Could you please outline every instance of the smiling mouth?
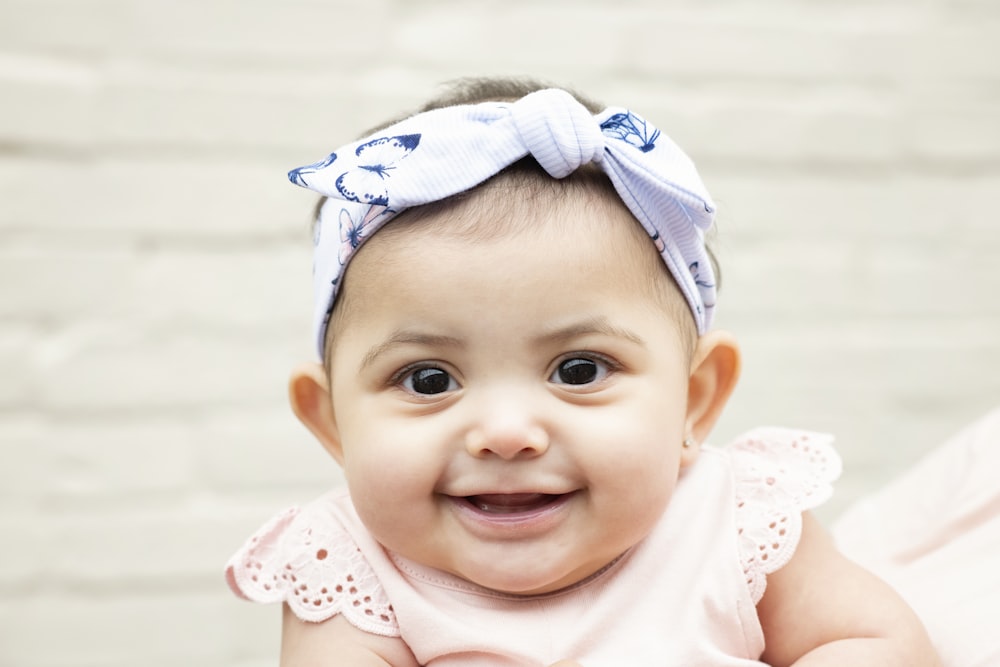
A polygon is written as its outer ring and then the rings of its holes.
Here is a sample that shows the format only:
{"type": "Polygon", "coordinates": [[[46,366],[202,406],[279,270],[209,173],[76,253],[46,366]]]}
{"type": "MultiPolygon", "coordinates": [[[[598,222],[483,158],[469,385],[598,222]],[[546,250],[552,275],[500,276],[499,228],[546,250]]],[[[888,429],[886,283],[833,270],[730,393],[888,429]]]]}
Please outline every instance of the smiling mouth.
{"type": "Polygon", "coordinates": [[[536,493],[514,493],[512,494],[483,494],[464,497],[464,500],[481,512],[494,515],[514,515],[534,512],[544,509],[565,497],[567,494],[560,495],[536,493]]]}
{"type": "Polygon", "coordinates": [[[572,500],[580,491],[573,491],[562,494],[550,494],[534,492],[510,493],[488,493],[463,496],[449,496],[461,523],[475,535],[484,540],[519,540],[532,539],[546,535],[567,520],[571,514],[572,500]]]}

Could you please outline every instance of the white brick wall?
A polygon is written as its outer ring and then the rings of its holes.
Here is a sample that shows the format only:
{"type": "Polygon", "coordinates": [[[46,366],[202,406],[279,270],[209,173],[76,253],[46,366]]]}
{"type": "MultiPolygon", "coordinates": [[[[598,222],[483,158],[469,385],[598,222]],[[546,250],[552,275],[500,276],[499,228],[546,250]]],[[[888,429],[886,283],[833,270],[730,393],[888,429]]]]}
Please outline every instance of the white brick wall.
{"type": "Polygon", "coordinates": [[[720,441],[763,421],[837,432],[849,468],[827,518],[1000,400],[1000,8],[993,0],[759,1],[593,1],[299,0],[1,0],[0,10],[0,521],[0,667],[221,665],[255,667],[275,663],[279,612],[236,602],[221,585],[220,568],[231,551],[270,512],[340,482],[339,472],[284,407],[284,382],[291,364],[309,357],[309,195],[284,182],[284,170],[315,159],[369,125],[421,101],[442,80],[470,74],[527,73],[578,86],[601,100],[634,106],[680,142],[696,159],[721,208],[719,246],[724,278],[720,324],[736,331],[746,348],[745,378],[717,434],[720,441]]]}

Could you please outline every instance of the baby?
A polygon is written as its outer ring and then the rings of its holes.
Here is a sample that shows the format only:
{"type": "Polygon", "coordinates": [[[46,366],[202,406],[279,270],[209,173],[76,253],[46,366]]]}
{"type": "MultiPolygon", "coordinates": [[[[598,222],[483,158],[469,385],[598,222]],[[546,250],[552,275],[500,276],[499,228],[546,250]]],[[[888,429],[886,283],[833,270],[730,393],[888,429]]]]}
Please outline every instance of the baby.
{"type": "Polygon", "coordinates": [[[758,429],[724,449],[703,446],[737,382],[741,358],[733,335],[710,328],[716,299],[716,269],[704,239],[715,209],[691,161],[668,137],[630,109],[601,107],[565,91],[516,80],[469,80],[420,112],[290,173],[291,181],[324,194],[315,230],[315,333],[320,359],[294,369],[290,382],[291,408],[344,470],[348,487],[271,519],[230,561],[226,575],[235,593],[255,601],[284,603],[282,665],[741,665],[938,665],[920,620],[887,585],[840,555],[808,510],[826,500],[841,465],[826,436],[779,429],[758,429]]]}

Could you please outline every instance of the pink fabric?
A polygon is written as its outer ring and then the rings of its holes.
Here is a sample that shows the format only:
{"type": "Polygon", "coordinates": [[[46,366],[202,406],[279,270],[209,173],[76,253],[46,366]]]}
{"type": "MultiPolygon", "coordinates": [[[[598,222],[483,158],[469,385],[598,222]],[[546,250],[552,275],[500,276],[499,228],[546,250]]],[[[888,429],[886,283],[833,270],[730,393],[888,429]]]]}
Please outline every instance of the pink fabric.
{"type": "Polygon", "coordinates": [[[826,437],[778,429],[757,430],[724,450],[705,448],[695,465],[684,472],[666,513],[648,538],[598,573],[567,589],[545,596],[521,597],[499,594],[385,551],[367,535],[345,492],[336,492],[272,519],[230,560],[226,578],[237,595],[260,602],[286,601],[299,617],[314,622],[339,613],[362,631],[403,638],[422,665],[539,665],[570,657],[588,665],[618,665],[627,656],[630,665],[691,664],[720,666],[756,666],[764,645],[755,605],[764,591],[767,575],[783,566],[793,554],[801,532],[801,512],[824,501],[831,494],[830,483],[840,472],[840,463],[826,437]]]}
{"type": "Polygon", "coordinates": [[[1000,476],[1000,410],[996,410],[951,439],[894,482],[849,509],[834,525],[834,534],[842,551],[892,584],[922,618],[946,667],[995,667],[1000,664],[1000,476]]]}

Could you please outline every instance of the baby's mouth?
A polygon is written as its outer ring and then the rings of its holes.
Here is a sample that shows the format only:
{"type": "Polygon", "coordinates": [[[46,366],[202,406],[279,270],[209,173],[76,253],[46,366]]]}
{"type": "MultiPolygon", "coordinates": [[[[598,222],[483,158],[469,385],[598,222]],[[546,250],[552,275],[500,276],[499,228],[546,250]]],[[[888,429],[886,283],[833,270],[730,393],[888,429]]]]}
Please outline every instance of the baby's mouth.
{"type": "Polygon", "coordinates": [[[513,493],[511,494],[483,494],[464,497],[464,499],[482,512],[492,514],[516,514],[540,510],[560,499],[563,495],[536,493],[513,493]]]}

